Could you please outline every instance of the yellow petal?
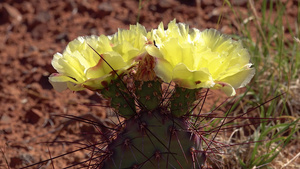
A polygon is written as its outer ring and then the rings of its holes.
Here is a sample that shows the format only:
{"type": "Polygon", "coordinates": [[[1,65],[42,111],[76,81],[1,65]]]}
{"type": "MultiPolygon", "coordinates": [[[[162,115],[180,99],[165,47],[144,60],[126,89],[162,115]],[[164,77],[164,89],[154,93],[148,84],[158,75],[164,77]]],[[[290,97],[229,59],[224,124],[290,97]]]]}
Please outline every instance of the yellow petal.
{"type": "Polygon", "coordinates": [[[222,82],[218,82],[212,89],[219,89],[223,91],[227,96],[234,96],[236,93],[235,89],[229,84],[227,83],[222,82]]]}
{"type": "Polygon", "coordinates": [[[63,75],[55,74],[51,74],[49,78],[49,81],[56,91],[62,92],[63,90],[67,89],[68,86],[67,83],[72,82],[72,83],[76,83],[77,82],[73,79],[69,77],[63,75]]]}
{"type": "Polygon", "coordinates": [[[157,58],[163,58],[163,55],[158,48],[152,45],[148,45],[147,47],[146,45],[146,50],[148,54],[157,58]]]}
{"type": "Polygon", "coordinates": [[[180,63],[174,67],[172,74],[173,78],[172,76],[173,81],[177,83],[179,86],[183,86],[190,89],[198,88],[202,87],[206,88],[213,87],[214,85],[213,79],[211,77],[207,69],[205,68],[200,69],[196,71],[192,71],[188,69],[186,65],[182,63],[180,63]]]}
{"type": "Polygon", "coordinates": [[[169,62],[162,58],[157,58],[155,59],[156,63],[156,67],[155,65],[154,70],[157,76],[161,78],[164,82],[170,83],[172,81],[173,67],[169,62]]]}
{"type": "Polygon", "coordinates": [[[229,84],[235,89],[243,87],[250,82],[250,81],[253,77],[255,73],[255,69],[249,67],[252,65],[248,64],[250,65],[247,65],[241,70],[237,72],[237,73],[230,76],[228,76],[222,79],[219,80],[222,82],[224,82],[229,84]]]}
{"type": "Polygon", "coordinates": [[[107,74],[113,73],[115,70],[116,72],[119,70],[128,68],[129,65],[123,60],[122,56],[115,52],[108,52],[102,55],[102,57],[104,59],[100,59],[97,65],[88,69],[86,72],[86,77],[89,79],[94,78],[98,78],[103,76],[107,74]]]}

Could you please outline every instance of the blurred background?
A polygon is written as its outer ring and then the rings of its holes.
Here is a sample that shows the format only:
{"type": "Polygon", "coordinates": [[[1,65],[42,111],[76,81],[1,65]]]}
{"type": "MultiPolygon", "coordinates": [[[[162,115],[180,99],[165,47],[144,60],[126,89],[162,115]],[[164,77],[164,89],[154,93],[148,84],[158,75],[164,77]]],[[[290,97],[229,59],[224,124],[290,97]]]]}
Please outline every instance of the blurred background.
{"type": "MultiPolygon", "coordinates": [[[[243,41],[251,54],[257,73],[251,84],[241,92],[235,99],[241,99],[232,111],[232,116],[247,112],[249,117],[272,118],[282,117],[283,119],[237,129],[224,134],[219,134],[217,141],[237,144],[212,159],[219,161],[219,165],[209,164],[214,168],[218,167],[229,168],[259,168],[263,167],[278,168],[295,168],[300,167],[299,153],[300,149],[299,139],[300,89],[299,71],[300,65],[300,43],[299,39],[300,13],[300,2],[296,0],[159,0],[67,0],[63,1],[55,0],[0,0],[0,151],[0,168],[19,168],[63,154],[101,141],[101,136],[86,134],[97,132],[92,125],[66,119],[55,115],[71,115],[78,116],[92,114],[84,117],[94,121],[112,118],[109,110],[99,105],[105,105],[106,101],[90,91],[82,91],[74,93],[70,91],[65,91],[61,93],[54,91],[48,80],[49,75],[56,72],[51,65],[52,56],[57,52],[62,53],[67,44],[78,36],[99,35],[103,34],[107,35],[114,34],[119,28],[128,29],[129,25],[138,22],[143,25],[149,30],[157,27],[159,23],[163,22],[166,28],[168,22],[176,18],[177,22],[183,22],[201,30],[208,28],[215,28],[223,33],[232,35],[234,39],[243,41]],[[263,105],[254,110],[250,109],[263,103],[263,105]],[[283,93],[277,99],[267,101],[283,93]],[[246,142],[253,142],[250,144],[238,145],[246,142]],[[260,140],[266,140],[265,142],[253,143],[260,140]],[[242,95],[244,91],[248,91],[246,95],[242,95]]],[[[89,159],[91,150],[87,149],[44,162],[42,168],[53,168],[51,161],[55,168],[62,168],[76,164],[89,159]]],[[[208,98],[205,110],[209,111],[215,107],[214,103],[225,100],[225,96],[217,92],[208,98]]],[[[255,123],[249,119],[243,120],[239,119],[239,126],[247,126],[248,122],[255,123]]],[[[38,168],[37,165],[28,168],[38,168]]],[[[232,106],[234,102],[227,102],[232,106]]]]}

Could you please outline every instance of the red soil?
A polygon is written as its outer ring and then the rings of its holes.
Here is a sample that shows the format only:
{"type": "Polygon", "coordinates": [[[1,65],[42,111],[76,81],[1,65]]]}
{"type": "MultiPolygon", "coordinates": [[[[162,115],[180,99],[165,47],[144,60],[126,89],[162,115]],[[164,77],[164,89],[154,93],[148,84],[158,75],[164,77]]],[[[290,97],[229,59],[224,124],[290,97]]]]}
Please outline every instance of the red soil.
{"type": "MultiPolygon", "coordinates": [[[[64,128],[60,128],[68,119],[54,115],[74,115],[78,116],[90,113],[94,114],[94,119],[103,120],[108,118],[108,110],[99,106],[88,106],[83,104],[105,104],[106,102],[91,91],[83,91],[74,93],[66,90],[62,93],[55,92],[48,81],[48,76],[56,71],[51,67],[51,60],[54,53],[63,51],[68,42],[79,36],[89,35],[112,34],[116,32],[118,28],[128,28],[130,24],[135,24],[138,16],[141,24],[148,29],[155,28],[162,21],[166,24],[175,18],[180,22],[184,22],[199,29],[216,28],[224,33],[231,34],[238,33],[240,28],[236,18],[228,6],[223,6],[223,2],[218,0],[203,0],[198,8],[196,1],[172,0],[154,0],[142,2],[142,9],[138,10],[138,1],[128,0],[124,1],[112,0],[95,1],[89,0],[84,1],[78,0],[55,1],[51,0],[33,0],[29,1],[13,0],[5,0],[0,3],[0,102],[0,146],[2,153],[0,160],[0,168],[19,168],[86,146],[67,142],[68,141],[89,145],[102,139],[94,135],[90,136],[81,133],[89,133],[98,132],[90,125],[78,122],[71,123],[64,128]],[[218,24],[219,14],[223,14],[222,21],[218,24]],[[48,143],[56,140],[54,144],[48,143]]],[[[82,161],[88,158],[89,150],[85,150],[52,160],[54,168],[62,168],[82,161]]],[[[233,1],[234,6],[241,11],[240,17],[247,18],[248,10],[246,0],[233,1]]],[[[290,17],[292,19],[297,10],[296,1],[287,1],[286,3],[291,8],[290,17]]],[[[42,168],[52,168],[51,161],[47,161],[42,168]]],[[[218,98],[214,100],[209,99],[206,106],[213,104],[218,98]]],[[[36,165],[30,168],[38,168],[36,165]]]]}

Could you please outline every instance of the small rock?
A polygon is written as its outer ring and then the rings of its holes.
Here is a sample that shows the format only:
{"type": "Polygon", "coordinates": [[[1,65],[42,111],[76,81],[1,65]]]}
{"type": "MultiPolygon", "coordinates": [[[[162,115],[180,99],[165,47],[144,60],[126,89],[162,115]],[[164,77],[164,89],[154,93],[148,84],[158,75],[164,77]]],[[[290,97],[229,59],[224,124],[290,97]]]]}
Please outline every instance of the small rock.
{"type": "Polygon", "coordinates": [[[59,34],[55,37],[56,42],[65,41],[67,42],[70,41],[70,40],[67,33],[65,32],[63,32],[59,34]]]}
{"type": "Polygon", "coordinates": [[[110,3],[106,2],[101,3],[98,7],[98,8],[101,14],[102,13],[103,15],[107,15],[110,14],[113,10],[113,8],[110,3]]]}
{"type": "Polygon", "coordinates": [[[11,159],[10,157],[10,162],[9,166],[12,168],[16,168],[18,166],[22,165],[22,159],[18,157],[12,157],[11,159]]]}
{"type": "Polygon", "coordinates": [[[42,114],[39,110],[35,109],[32,109],[28,111],[25,116],[25,121],[29,123],[34,124],[38,123],[38,122],[42,116],[42,114]]]}
{"type": "Polygon", "coordinates": [[[4,124],[8,124],[11,123],[11,119],[8,115],[4,114],[4,116],[3,114],[0,120],[0,122],[4,124]]]}
{"type": "Polygon", "coordinates": [[[34,158],[31,155],[27,154],[23,154],[18,157],[14,157],[10,158],[10,161],[9,166],[12,168],[18,168],[22,165],[25,166],[23,165],[28,165],[33,163],[34,162],[34,158]]]}
{"type": "Polygon", "coordinates": [[[6,3],[4,3],[3,6],[4,9],[8,14],[10,18],[9,19],[14,25],[18,25],[22,20],[22,16],[20,12],[14,7],[6,3]]]}
{"type": "Polygon", "coordinates": [[[22,104],[26,104],[28,101],[28,99],[26,98],[22,99],[21,102],[22,104]]]}
{"type": "Polygon", "coordinates": [[[159,2],[159,6],[162,8],[170,8],[174,7],[175,3],[174,0],[160,0],[159,2]]]}
{"type": "Polygon", "coordinates": [[[12,134],[12,128],[10,127],[3,129],[4,134],[12,134]]]}
{"type": "Polygon", "coordinates": [[[46,11],[41,11],[43,12],[40,12],[36,15],[35,20],[39,22],[37,23],[47,23],[52,17],[50,13],[46,11]]]}

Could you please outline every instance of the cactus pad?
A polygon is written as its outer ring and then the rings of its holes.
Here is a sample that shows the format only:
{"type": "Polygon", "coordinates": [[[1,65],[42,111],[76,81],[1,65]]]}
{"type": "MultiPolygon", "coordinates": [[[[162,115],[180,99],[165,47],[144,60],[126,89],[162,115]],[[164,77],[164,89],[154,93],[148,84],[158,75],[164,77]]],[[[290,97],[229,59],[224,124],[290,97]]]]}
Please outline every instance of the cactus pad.
{"type": "Polygon", "coordinates": [[[119,113],[122,116],[126,118],[129,118],[135,115],[136,113],[135,105],[135,101],[131,94],[129,94],[124,83],[122,83],[122,81],[118,79],[111,81],[111,83],[105,88],[101,90],[100,91],[100,92],[104,97],[109,99],[111,100],[111,104],[110,106],[115,109],[115,111],[119,113]]]}
{"type": "Polygon", "coordinates": [[[177,117],[179,117],[185,115],[191,111],[190,109],[194,106],[192,106],[193,103],[196,99],[196,91],[201,89],[188,89],[176,86],[175,89],[174,93],[172,96],[171,102],[171,106],[172,114],[177,117]]]}
{"type": "Polygon", "coordinates": [[[157,108],[161,101],[162,91],[161,86],[161,82],[157,81],[135,81],[136,90],[135,91],[137,98],[139,102],[143,108],[151,111],[152,110],[156,108],[157,108]]]}
{"type": "Polygon", "coordinates": [[[184,118],[177,118],[173,116],[166,110],[157,109],[152,112],[142,112],[133,118],[126,120],[124,129],[117,137],[107,148],[107,158],[102,167],[104,169],[134,168],[149,169],[160,169],[158,168],[167,169],[165,168],[188,169],[201,168],[201,165],[206,155],[197,153],[193,150],[199,150],[199,146],[200,138],[196,135],[190,133],[189,126],[184,118]]]}

